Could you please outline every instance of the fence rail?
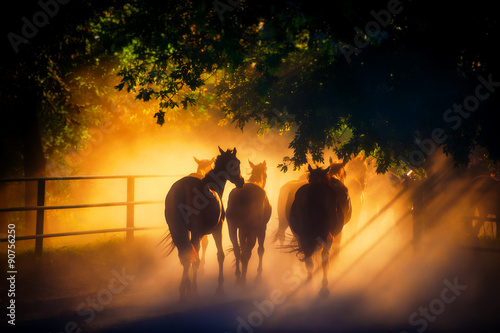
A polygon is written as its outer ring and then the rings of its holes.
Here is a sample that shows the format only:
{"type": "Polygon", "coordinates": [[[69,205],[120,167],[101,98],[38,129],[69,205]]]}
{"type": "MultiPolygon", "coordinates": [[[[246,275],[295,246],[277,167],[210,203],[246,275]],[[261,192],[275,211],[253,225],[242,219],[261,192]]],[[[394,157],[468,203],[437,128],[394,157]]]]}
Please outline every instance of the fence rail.
{"type": "MultiPolygon", "coordinates": [[[[135,231],[159,229],[164,227],[135,227],[134,214],[135,205],[154,204],[163,203],[163,201],[135,201],[135,180],[139,178],[160,178],[181,177],[184,175],[114,175],[112,176],[79,176],[57,177],[38,177],[16,178],[0,179],[0,182],[25,182],[32,181],[37,182],[37,206],[32,206],[1,208],[0,212],[31,211],[36,211],[36,230],[35,235],[16,236],[16,240],[35,240],[35,253],[42,256],[43,250],[43,239],[47,238],[104,233],[122,232],[126,232],[126,237],[128,241],[133,240],[135,231]],[[46,192],[45,187],[47,181],[59,181],[63,180],[67,181],[76,180],[98,180],[101,179],[127,179],[127,201],[123,202],[112,202],[92,204],[65,205],[45,206],[45,196],[46,192]],[[93,230],[44,234],[45,210],[73,209],[103,207],[112,207],[114,206],[127,206],[126,219],[126,227],[122,228],[93,230]]],[[[0,238],[0,242],[7,242],[9,238],[0,238]]]]}

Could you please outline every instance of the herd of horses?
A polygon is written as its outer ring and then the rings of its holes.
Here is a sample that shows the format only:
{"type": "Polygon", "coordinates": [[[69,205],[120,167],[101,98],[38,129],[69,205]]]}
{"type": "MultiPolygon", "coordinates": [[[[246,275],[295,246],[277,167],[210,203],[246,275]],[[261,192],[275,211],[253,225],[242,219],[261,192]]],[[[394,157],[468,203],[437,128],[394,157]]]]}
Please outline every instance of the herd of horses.
{"type": "MultiPolygon", "coordinates": [[[[272,213],[271,205],[265,190],[267,175],[266,161],[259,164],[249,163],[252,170],[249,178],[246,182],[241,175],[240,162],[236,155],[236,148],[223,151],[219,146],[219,155],[213,160],[195,160],[198,165],[198,171],[182,178],[172,185],[165,199],[165,218],[169,228],[168,243],[168,254],[177,248],[183,272],[179,288],[181,301],[197,292],[197,275],[204,262],[208,241],[207,236],[212,234],[216,246],[219,271],[217,293],[223,293],[223,265],[225,256],[222,244],[222,231],[223,221],[227,221],[229,235],[236,263],[236,280],[239,285],[245,285],[248,265],[252,251],[258,241],[258,261],[257,280],[261,279],[266,229],[272,213]],[[226,208],[222,202],[222,197],[227,180],[236,186],[229,194],[226,208]],[[188,275],[192,268],[192,280],[188,275]]],[[[322,284],[320,295],[325,296],[329,294],[328,285],[329,258],[338,256],[344,227],[349,222],[355,232],[361,208],[365,199],[368,172],[365,161],[355,157],[346,168],[346,162],[336,162],[330,159],[330,165],[325,168],[308,166],[308,171],[299,178],[283,185],[279,193],[277,209],[279,224],[274,240],[284,246],[287,229],[291,231],[293,239],[289,244],[298,255],[299,260],[305,263],[308,274],[307,282],[311,280],[313,273],[313,254],[321,250],[321,260],[323,272],[322,284]]],[[[495,201],[492,205],[497,209],[495,201]]]]}

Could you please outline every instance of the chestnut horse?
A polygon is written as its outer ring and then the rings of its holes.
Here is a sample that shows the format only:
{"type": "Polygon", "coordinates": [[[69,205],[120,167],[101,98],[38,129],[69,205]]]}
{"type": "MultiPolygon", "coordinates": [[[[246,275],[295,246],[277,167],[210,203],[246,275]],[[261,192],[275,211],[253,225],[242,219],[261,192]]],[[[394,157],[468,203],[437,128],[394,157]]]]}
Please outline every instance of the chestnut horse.
{"type": "Polygon", "coordinates": [[[255,165],[249,160],[252,171],[249,180],[244,184],[242,188],[236,188],[232,190],[228,198],[227,219],[230,239],[233,245],[233,250],[236,261],[236,271],[235,273],[238,284],[245,285],[248,263],[257,239],[259,244],[258,251],[259,259],[258,272],[256,280],[260,282],[262,271],[262,262],[264,251],[264,243],[267,224],[270,218],[272,210],[268,197],[264,188],[266,184],[267,174],[267,167],[265,162],[255,165]],[[242,269],[240,273],[240,261],[241,260],[242,269]]]}
{"type": "Polygon", "coordinates": [[[201,179],[213,168],[213,164],[215,160],[215,158],[210,159],[212,160],[204,159],[200,160],[193,156],[194,159],[198,166],[197,169],[196,173],[191,173],[189,176],[195,177],[201,179]]]}
{"type": "Polygon", "coordinates": [[[307,174],[305,173],[299,177],[299,179],[290,181],[283,185],[280,189],[278,197],[277,209],[278,215],[278,221],[279,225],[274,237],[274,241],[278,241],[282,247],[286,237],[286,231],[289,227],[289,217],[291,205],[295,197],[295,193],[299,188],[307,183],[307,174]]]}
{"type": "Polygon", "coordinates": [[[168,193],[165,200],[165,217],[168,225],[173,246],[171,246],[170,253],[176,246],[183,269],[183,273],[179,288],[181,300],[185,299],[188,294],[197,290],[197,271],[200,264],[199,253],[201,239],[204,235],[212,234],[217,248],[217,255],[219,266],[219,272],[217,293],[222,293],[224,252],[222,245],[222,228],[224,211],[221,200],[225,185],[228,180],[239,188],[243,186],[244,180],[241,176],[240,167],[240,162],[236,157],[236,149],[224,151],[219,147],[220,154],[215,161],[214,167],[202,180],[195,177],[184,177],[173,184],[168,193]],[[191,283],[188,273],[192,264],[193,278],[191,283]]]}
{"type": "Polygon", "coordinates": [[[329,295],[328,285],[329,253],[333,243],[334,238],[340,234],[344,225],[344,216],[339,198],[342,193],[331,187],[331,178],[329,172],[330,167],[323,169],[319,167],[313,170],[309,164],[309,182],[297,190],[290,212],[290,227],[298,242],[298,252],[304,255],[304,260],[308,273],[308,281],[312,278],[313,266],[312,256],[320,246],[322,249],[322,260],[323,274],[322,287],[320,294],[324,296],[329,295]]]}

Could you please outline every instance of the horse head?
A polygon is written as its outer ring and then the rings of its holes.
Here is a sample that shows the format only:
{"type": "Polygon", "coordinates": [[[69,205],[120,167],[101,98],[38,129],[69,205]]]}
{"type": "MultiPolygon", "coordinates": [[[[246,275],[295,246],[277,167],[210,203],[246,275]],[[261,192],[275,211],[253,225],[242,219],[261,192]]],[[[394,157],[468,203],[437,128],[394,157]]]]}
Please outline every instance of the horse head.
{"type": "Polygon", "coordinates": [[[215,160],[215,158],[213,158],[210,160],[207,159],[199,160],[195,157],[193,156],[195,161],[198,165],[197,171],[196,173],[202,176],[205,176],[211,169],[212,171],[212,166],[215,160]]]}
{"type": "Polygon", "coordinates": [[[240,162],[236,155],[237,150],[235,148],[232,150],[229,149],[225,152],[219,147],[220,154],[215,161],[214,169],[213,170],[217,173],[221,172],[225,174],[227,179],[232,183],[238,188],[242,187],[244,183],[244,179],[241,175],[240,162]]]}
{"type": "Polygon", "coordinates": [[[330,157],[329,161],[330,163],[330,167],[329,165],[330,171],[330,176],[339,180],[343,183],[344,183],[346,177],[346,173],[345,168],[346,162],[335,161],[330,157]]]}
{"type": "Polygon", "coordinates": [[[263,188],[265,187],[267,178],[267,168],[266,161],[256,165],[254,164],[249,160],[249,164],[252,169],[251,175],[248,182],[252,182],[257,184],[263,188]]]}
{"type": "Polygon", "coordinates": [[[327,169],[323,169],[319,166],[314,169],[309,165],[308,164],[309,176],[309,183],[314,183],[321,182],[326,183],[328,184],[330,180],[330,165],[327,169]]]}

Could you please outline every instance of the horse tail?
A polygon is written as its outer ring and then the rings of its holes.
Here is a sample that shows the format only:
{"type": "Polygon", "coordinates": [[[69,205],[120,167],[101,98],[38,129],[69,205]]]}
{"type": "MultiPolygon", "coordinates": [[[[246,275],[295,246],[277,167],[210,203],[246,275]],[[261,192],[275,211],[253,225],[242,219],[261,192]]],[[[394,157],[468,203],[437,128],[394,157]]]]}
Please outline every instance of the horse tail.
{"type": "Polygon", "coordinates": [[[166,232],[162,237],[162,238],[158,244],[156,245],[158,246],[162,245],[164,246],[162,250],[164,251],[163,256],[163,257],[167,257],[172,253],[175,248],[175,245],[172,240],[172,236],[171,236],[170,232],[166,232]]]}
{"type": "Polygon", "coordinates": [[[165,217],[170,231],[166,237],[164,237],[164,241],[167,243],[166,248],[166,256],[172,253],[175,246],[178,250],[178,255],[182,262],[188,261],[191,263],[198,261],[198,255],[190,241],[189,232],[180,209],[182,203],[175,199],[173,203],[169,208],[166,204],[165,213],[165,217]],[[174,212],[172,215],[172,209],[174,212]]]}

